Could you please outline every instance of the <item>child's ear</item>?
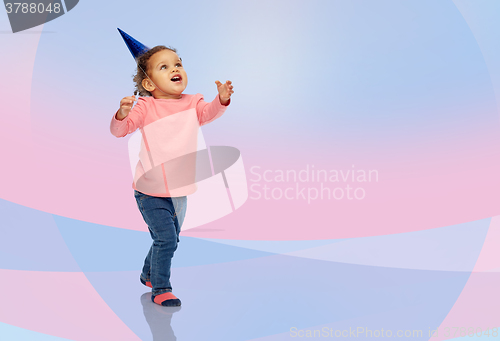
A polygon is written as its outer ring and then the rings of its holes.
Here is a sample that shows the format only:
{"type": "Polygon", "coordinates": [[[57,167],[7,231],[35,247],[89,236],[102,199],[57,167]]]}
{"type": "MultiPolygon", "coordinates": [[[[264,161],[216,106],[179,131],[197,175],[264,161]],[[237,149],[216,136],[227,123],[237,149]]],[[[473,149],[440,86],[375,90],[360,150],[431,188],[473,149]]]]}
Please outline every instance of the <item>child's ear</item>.
{"type": "Polygon", "coordinates": [[[143,88],[150,92],[155,90],[155,88],[151,81],[149,79],[145,78],[142,82],[142,86],[145,87],[143,88]]]}

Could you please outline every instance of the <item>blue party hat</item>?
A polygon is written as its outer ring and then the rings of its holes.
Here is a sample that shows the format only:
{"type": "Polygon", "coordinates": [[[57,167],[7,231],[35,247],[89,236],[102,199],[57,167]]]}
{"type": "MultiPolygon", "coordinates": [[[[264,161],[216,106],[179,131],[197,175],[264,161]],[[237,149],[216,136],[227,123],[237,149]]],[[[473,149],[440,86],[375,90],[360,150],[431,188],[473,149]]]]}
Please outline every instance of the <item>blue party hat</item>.
{"type": "Polygon", "coordinates": [[[150,50],[150,48],[141,43],[123,31],[121,29],[117,28],[128,47],[134,58],[137,60],[140,55],[150,50]]]}

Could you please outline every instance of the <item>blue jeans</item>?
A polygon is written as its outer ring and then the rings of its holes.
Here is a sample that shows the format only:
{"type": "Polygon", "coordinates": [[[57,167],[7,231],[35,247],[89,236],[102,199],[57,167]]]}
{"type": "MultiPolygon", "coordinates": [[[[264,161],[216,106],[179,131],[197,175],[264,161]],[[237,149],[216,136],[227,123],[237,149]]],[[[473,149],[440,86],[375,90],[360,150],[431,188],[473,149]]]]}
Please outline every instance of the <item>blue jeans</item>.
{"type": "Polygon", "coordinates": [[[147,195],[134,190],[134,195],[136,199],[138,207],[149,229],[150,234],[153,240],[152,245],[145,260],[141,275],[142,280],[146,281],[150,281],[153,287],[152,292],[153,295],[159,295],[163,293],[172,291],[172,287],[170,281],[171,260],[180,241],[179,236],[182,224],[185,216],[187,205],[187,197],[156,197],[147,195]]]}

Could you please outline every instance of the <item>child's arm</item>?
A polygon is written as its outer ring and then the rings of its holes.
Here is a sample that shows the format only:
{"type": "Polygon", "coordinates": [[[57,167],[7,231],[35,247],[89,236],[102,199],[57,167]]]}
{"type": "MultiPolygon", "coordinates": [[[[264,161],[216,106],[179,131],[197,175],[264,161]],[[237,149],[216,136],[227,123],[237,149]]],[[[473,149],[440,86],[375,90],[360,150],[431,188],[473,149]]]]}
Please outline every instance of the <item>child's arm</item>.
{"type": "Polygon", "coordinates": [[[110,130],[113,135],[117,137],[123,137],[133,132],[138,128],[142,127],[144,121],[145,105],[145,101],[143,98],[139,98],[136,105],[132,108],[135,97],[133,96],[129,96],[123,98],[120,102],[120,107],[113,117],[111,121],[110,130]]]}
{"type": "Polygon", "coordinates": [[[217,84],[219,95],[211,102],[205,102],[202,97],[197,104],[197,113],[200,126],[204,125],[216,119],[222,115],[230,103],[230,98],[233,92],[234,94],[233,87],[230,80],[223,84],[218,81],[214,82],[217,84]]]}

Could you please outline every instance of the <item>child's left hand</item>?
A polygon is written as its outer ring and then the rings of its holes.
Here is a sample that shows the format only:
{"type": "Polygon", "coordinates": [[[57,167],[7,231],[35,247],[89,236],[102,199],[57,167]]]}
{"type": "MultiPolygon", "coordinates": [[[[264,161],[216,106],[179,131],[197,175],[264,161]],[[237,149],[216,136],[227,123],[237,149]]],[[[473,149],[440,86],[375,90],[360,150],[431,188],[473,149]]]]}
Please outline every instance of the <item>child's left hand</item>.
{"type": "Polygon", "coordinates": [[[215,82],[217,86],[219,94],[219,98],[222,105],[227,105],[229,102],[231,95],[234,93],[232,83],[231,81],[226,81],[226,83],[222,84],[219,80],[215,81],[215,82]]]}

